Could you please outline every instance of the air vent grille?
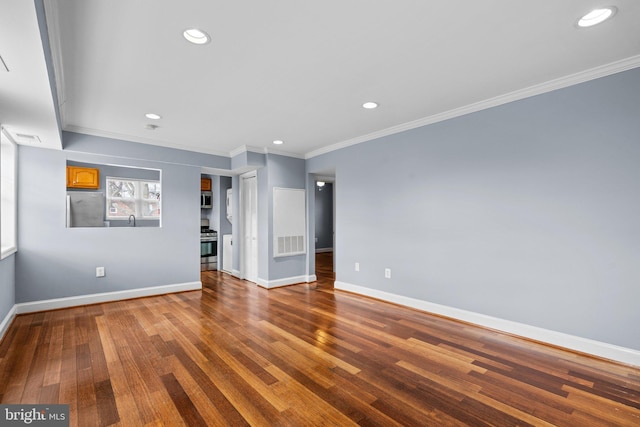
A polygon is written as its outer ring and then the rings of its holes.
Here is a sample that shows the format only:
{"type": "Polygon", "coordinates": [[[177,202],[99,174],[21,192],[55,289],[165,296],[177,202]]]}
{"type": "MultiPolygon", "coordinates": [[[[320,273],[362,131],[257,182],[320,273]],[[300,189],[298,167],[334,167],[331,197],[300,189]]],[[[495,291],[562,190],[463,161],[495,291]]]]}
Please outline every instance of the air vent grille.
{"type": "Polygon", "coordinates": [[[304,236],[283,236],[277,238],[277,250],[276,255],[282,256],[287,255],[300,254],[305,253],[304,236]]]}
{"type": "Polygon", "coordinates": [[[273,231],[274,235],[273,246],[274,257],[279,257],[296,255],[306,253],[306,202],[304,189],[295,189],[279,188],[275,187],[273,191],[274,204],[273,205],[273,231]]]}
{"type": "Polygon", "coordinates": [[[35,135],[24,134],[20,133],[15,133],[16,142],[23,143],[40,143],[41,141],[39,137],[35,135]]]}

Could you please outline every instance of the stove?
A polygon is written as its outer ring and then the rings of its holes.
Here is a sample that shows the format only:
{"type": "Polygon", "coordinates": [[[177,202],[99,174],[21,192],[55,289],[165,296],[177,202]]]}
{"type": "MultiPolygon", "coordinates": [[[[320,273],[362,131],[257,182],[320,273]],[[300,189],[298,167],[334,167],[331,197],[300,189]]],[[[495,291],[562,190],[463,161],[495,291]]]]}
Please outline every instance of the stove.
{"type": "Polygon", "coordinates": [[[201,235],[200,239],[201,247],[201,256],[200,254],[201,262],[201,271],[217,270],[217,231],[213,230],[209,228],[209,219],[201,219],[201,235]]]}
{"type": "Polygon", "coordinates": [[[201,228],[201,238],[204,237],[217,237],[217,231],[211,229],[205,228],[201,228]]]}

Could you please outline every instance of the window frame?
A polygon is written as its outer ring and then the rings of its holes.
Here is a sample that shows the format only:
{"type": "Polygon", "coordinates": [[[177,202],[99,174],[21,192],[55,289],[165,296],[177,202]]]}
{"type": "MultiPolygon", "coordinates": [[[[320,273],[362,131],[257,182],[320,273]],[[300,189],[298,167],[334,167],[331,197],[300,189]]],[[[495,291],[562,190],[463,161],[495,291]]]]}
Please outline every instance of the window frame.
{"type": "Polygon", "coordinates": [[[129,217],[115,216],[110,215],[111,200],[115,200],[134,201],[135,211],[134,215],[136,219],[145,220],[155,220],[160,221],[161,217],[161,199],[162,189],[161,180],[154,180],[134,178],[119,177],[107,176],[105,180],[105,220],[110,221],[127,221],[129,217]],[[109,181],[122,181],[131,182],[135,184],[134,198],[111,197],[109,193],[109,181]],[[158,198],[156,199],[143,198],[142,186],[145,184],[158,184],[160,187],[160,193],[158,198]],[[158,216],[153,216],[145,215],[143,207],[145,203],[157,200],[159,213],[158,216]]]}
{"type": "Polygon", "coordinates": [[[0,127],[0,261],[17,252],[18,247],[17,228],[17,206],[18,198],[17,194],[18,178],[18,146],[4,128],[0,127]],[[7,163],[5,158],[8,154],[12,157],[9,159],[11,171],[7,172],[6,167],[7,163]]]}

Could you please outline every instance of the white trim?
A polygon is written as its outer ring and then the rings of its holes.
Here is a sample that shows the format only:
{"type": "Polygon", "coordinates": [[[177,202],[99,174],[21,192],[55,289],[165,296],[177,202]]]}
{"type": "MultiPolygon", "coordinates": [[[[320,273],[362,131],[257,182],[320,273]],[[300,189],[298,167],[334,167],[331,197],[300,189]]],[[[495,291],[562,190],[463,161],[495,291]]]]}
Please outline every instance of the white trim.
{"type": "Polygon", "coordinates": [[[60,127],[64,126],[66,116],[65,111],[66,98],[63,97],[66,93],[66,87],[64,69],[62,62],[62,54],[60,34],[61,34],[58,13],[58,9],[55,5],[55,0],[44,0],[45,17],[47,25],[47,30],[49,41],[49,47],[51,54],[56,93],[56,97],[59,109],[60,127]]]}
{"type": "MultiPolygon", "coordinates": [[[[245,243],[246,239],[247,229],[245,222],[245,218],[248,214],[245,198],[245,192],[247,192],[247,179],[255,179],[256,192],[255,196],[256,208],[256,216],[255,221],[257,221],[258,186],[257,177],[257,170],[253,170],[239,176],[238,208],[238,212],[235,216],[238,218],[239,234],[240,235],[239,254],[240,278],[250,281],[247,277],[247,264],[245,243]]],[[[259,254],[257,252],[255,261],[256,265],[256,279],[258,279],[260,260],[259,254]]],[[[258,236],[255,236],[257,246],[259,243],[258,236]]],[[[253,212],[249,212],[251,215],[253,212]]]]}
{"type": "MultiPolygon", "coordinates": [[[[114,132],[72,125],[63,125],[63,130],[65,131],[101,137],[144,144],[167,148],[192,152],[200,154],[208,154],[223,157],[228,157],[228,153],[224,151],[212,149],[205,147],[198,147],[155,139],[142,137],[114,132]]],[[[164,163],[168,163],[166,160],[164,163]]]]}
{"type": "Polygon", "coordinates": [[[315,249],[315,253],[320,253],[333,252],[333,247],[329,247],[331,248],[319,248],[315,249]]]}
{"type": "Polygon", "coordinates": [[[334,289],[350,292],[417,309],[493,329],[526,338],[564,348],[635,366],[640,366],[640,351],[550,330],[481,314],[386,292],[338,281],[334,281],[334,289]]]}
{"type": "Polygon", "coordinates": [[[313,282],[317,280],[316,275],[300,275],[302,276],[297,276],[280,279],[272,280],[271,281],[260,278],[257,279],[257,284],[262,287],[268,289],[296,284],[313,282]]]}
{"type": "Polygon", "coordinates": [[[232,158],[238,155],[242,154],[246,152],[252,152],[260,154],[274,154],[301,159],[305,159],[305,154],[298,154],[275,148],[267,147],[262,148],[253,146],[242,145],[229,152],[229,157],[232,158]]]}
{"type": "Polygon", "coordinates": [[[493,107],[578,84],[635,68],[640,66],[640,54],[622,60],[596,67],[525,88],[491,98],[430,116],[363,135],[327,146],[307,153],[304,159],[309,159],[324,154],[354,145],[375,139],[443,121],[493,107]]]}
{"type": "Polygon", "coordinates": [[[242,279],[241,274],[239,270],[233,269],[230,274],[235,277],[241,279],[242,279]]]}
{"type": "Polygon", "coordinates": [[[17,314],[51,310],[114,301],[151,296],[202,289],[202,282],[197,281],[177,284],[142,288],[120,291],[83,295],[61,298],[21,303],[16,304],[17,314]]]}
{"type": "MultiPolygon", "coordinates": [[[[2,217],[3,212],[0,212],[1,223],[10,220],[7,235],[11,236],[9,243],[3,236],[2,224],[0,224],[0,245],[1,249],[0,256],[0,261],[17,252],[18,244],[18,166],[19,155],[18,146],[15,140],[4,126],[0,126],[0,152],[6,142],[9,146],[12,154],[9,159],[11,162],[12,176],[9,178],[12,184],[8,190],[10,202],[8,208],[4,206],[0,210],[7,214],[7,218],[2,217]]],[[[2,165],[0,163],[0,194],[4,183],[4,179],[5,173],[2,169],[2,165]]],[[[2,154],[0,153],[0,160],[2,160],[2,154]]]]}
{"type": "Polygon", "coordinates": [[[15,304],[14,304],[5,317],[0,325],[0,343],[8,328],[15,317],[17,313],[17,308],[15,304]]]}
{"type": "Polygon", "coordinates": [[[231,159],[232,158],[240,154],[247,152],[253,152],[257,153],[264,154],[264,149],[257,147],[252,146],[242,145],[229,152],[228,155],[231,159]]]}
{"type": "Polygon", "coordinates": [[[10,247],[4,248],[2,248],[0,256],[0,260],[3,260],[13,254],[17,253],[17,248],[15,245],[10,247]]]}
{"type": "Polygon", "coordinates": [[[304,154],[293,153],[279,149],[267,147],[265,147],[263,152],[266,154],[273,154],[288,157],[300,159],[304,159],[306,158],[304,154]]]}

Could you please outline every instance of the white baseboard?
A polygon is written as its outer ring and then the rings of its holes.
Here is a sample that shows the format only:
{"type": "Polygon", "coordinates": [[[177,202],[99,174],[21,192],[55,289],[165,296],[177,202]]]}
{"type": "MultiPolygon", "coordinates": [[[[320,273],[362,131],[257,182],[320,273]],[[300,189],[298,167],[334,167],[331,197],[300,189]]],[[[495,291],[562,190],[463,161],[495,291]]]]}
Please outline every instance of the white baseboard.
{"type": "Polygon", "coordinates": [[[260,286],[269,289],[296,284],[303,283],[307,283],[312,282],[317,280],[316,275],[302,275],[298,276],[268,281],[264,279],[258,278],[257,283],[260,286]]]}
{"type": "Polygon", "coordinates": [[[526,338],[564,348],[635,366],[640,366],[640,351],[567,334],[481,314],[386,292],[338,281],[334,281],[334,289],[346,291],[417,309],[474,324],[526,338]]]}
{"type": "Polygon", "coordinates": [[[329,248],[319,248],[315,249],[315,253],[320,253],[333,252],[333,247],[329,248]]]}
{"type": "Polygon", "coordinates": [[[177,284],[143,288],[103,293],[92,294],[45,300],[22,303],[19,303],[14,306],[18,314],[28,313],[86,305],[150,296],[203,289],[200,281],[177,284]]]}
{"type": "Polygon", "coordinates": [[[0,324],[0,342],[4,336],[5,333],[11,323],[15,317],[17,313],[17,309],[15,304],[14,304],[0,324]]]}

